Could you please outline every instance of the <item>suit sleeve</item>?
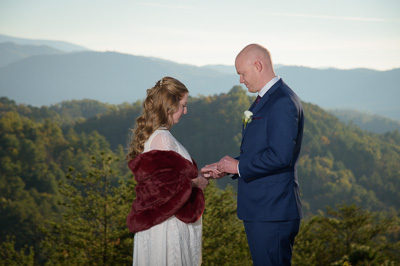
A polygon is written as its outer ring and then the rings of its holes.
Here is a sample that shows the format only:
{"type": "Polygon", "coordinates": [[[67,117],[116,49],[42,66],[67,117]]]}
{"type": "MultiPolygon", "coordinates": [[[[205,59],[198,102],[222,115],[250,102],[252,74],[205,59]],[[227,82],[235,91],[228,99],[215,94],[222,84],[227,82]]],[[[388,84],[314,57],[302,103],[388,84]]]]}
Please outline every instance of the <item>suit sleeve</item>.
{"type": "Polygon", "coordinates": [[[294,152],[297,140],[299,117],[299,111],[295,104],[290,97],[282,97],[274,102],[267,119],[267,131],[265,135],[267,139],[265,147],[263,151],[254,156],[241,156],[239,164],[239,168],[243,181],[249,182],[255,179],[278,173],[285,170],[289,170],[293,168],[294,152]]]}

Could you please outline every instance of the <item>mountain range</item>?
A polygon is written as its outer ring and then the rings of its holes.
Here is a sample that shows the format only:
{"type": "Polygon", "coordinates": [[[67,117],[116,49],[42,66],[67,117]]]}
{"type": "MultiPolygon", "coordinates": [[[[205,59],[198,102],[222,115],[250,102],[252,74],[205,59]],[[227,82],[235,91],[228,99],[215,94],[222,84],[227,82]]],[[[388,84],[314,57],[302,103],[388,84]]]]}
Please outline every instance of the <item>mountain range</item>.
{"type": "MultiPolygon", "coordinates": [[[[35,106],[52,105],[67,100],[78,99],[92,99],[112,104],[120,104],[126,102],[134,102],[145,97],[147,89],[151,87],[163,76],[172,76],[182,81],[188,88],[192,96],[205,96],[229,92],[232,87],[239,84],[239,78],[233,66],[217,65],[209,65],[201,67],[173,62],[157,58],[131,55],[114,52],[101,52],[91,51],[81,46],[63,42],[28,40],[0,35],[0,96],[4,96],[21,103],[35,106]]],[[[325,69],[318,69],[306,67],[277,65],[275,69],[276,73],[293,88],[303,101],[315,104],[327,109],[351,109],[383,116],[400,121],[400,106],[397,101],[400,97],[400,68],[384,71],[380,71],[369,69],[353,69],[345,70],[329,68],[325,69]]]]}
{"type": "Polygon", "coordinates": [[[13,37],[0,34],[0,43],[4,43],[9,42],[14,43],[19,45],[30,46],[42,46],[51,47],[58,50],[65,52],[87,51],[89,49],[85,47],[78,45],[69,43],[64,41],[48,40],[37,40],[22,38],[13,37]]]}

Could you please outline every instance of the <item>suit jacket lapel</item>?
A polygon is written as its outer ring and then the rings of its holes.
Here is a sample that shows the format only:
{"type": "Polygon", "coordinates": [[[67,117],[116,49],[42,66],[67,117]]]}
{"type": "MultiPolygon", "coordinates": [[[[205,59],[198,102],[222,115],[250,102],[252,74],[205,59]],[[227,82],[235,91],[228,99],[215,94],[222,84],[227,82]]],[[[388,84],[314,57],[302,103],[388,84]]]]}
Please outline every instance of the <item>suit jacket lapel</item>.
{"type": "Polygon", "coordinates": [[[255,106],[251,106],[253,107],[252,113],[253,112],[254,116],[262,107],[262,106],[268,102],[270,95],[272,95],[282,84],[282,79],[279,79],[265,94],[255,106]]]}
{"type": "MultiPolygon", "coordinates": [[[[274,93],[282,84],[282,79],[279,79],[265,94],[256,105],[254,100],[253,104],[250,106],[249,111],[251,111],[253,113],[253,117],[255,117],[257,113],[262,107],[262,106],[268,102],[270,95],[274,93]]],[[[242,142],[247,131],[247,129],[246,131],[248,124],[245,129],[242,132],[242,142]]]]}

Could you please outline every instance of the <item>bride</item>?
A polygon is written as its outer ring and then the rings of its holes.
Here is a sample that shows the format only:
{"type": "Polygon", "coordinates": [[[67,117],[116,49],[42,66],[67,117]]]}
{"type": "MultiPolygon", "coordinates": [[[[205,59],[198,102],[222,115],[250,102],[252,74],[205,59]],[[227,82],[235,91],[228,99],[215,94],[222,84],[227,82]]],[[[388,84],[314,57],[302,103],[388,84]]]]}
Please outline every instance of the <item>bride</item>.
{"type": "Polygon", "coordinates": [[[127,224],[130,231],[135,233],[134,240],[133,265],[200,265],[202,258],[202,222],[201,217],[204,210],[204,198],[202,190],[207,186],[208,180],[198,173],[197,166],[190,156],[188,152],[174,137],[169,130],[173,125],[178,123],[180,119],[187,111],[188,89],[179,81],[170,77],[164,77],[152,88],[147,90],[147,96],[143,104],[143,112],[136,120],[136,124],[126,157],[128,165],[135,177],[137,184],[135,188],[136,196],[127,219],[127,224]]]}

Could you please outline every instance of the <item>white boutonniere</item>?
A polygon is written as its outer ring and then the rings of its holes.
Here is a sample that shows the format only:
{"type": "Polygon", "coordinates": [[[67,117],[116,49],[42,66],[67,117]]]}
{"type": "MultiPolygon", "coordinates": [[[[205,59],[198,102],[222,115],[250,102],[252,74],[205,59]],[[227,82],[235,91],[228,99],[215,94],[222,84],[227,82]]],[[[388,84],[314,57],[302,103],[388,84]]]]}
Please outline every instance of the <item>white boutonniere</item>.
{"type": "Polygon", "coordinates": [[[247,124],[251,122],[252,120],[253,113],[251,111],[247,110],[243,112],[245,113],[244,114],[242,118],[242,121],[244,125],[244,129],[246,128],[247,124]]]}

